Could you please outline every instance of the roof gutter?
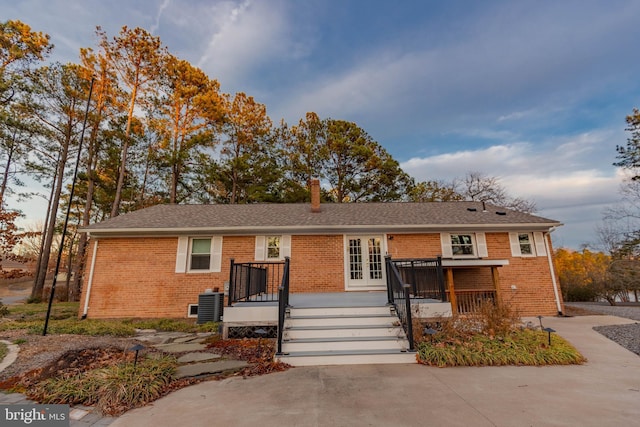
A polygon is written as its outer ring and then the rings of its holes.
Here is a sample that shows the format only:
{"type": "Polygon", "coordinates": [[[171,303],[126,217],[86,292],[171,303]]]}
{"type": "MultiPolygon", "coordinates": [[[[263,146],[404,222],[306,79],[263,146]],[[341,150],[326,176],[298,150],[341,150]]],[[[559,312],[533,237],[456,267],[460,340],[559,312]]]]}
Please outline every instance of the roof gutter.
{"type": "Polygon", "coordinates": [[[291,226],[265,226],[243,227],[166,227],[150,228],[146,227],[124,228],[81,228],[80,232],[87,232],[91,235],[106,236],[111,235],[121,237],[139,235],[163,235],[172,236],[188,234],[217,234],[240,235],[251,235],[269,233],[306,234],[314,234],[364,232],[371,232],[376,231],[394,233],[437,232],[460,231],[501,231],[518,230],[547,231],[563,224],[556,222],[551,223],[527,223],[505,224],[448,224],[416,225],[335,225],[291,226]]]}
{"type": "Polygon", "coordinates": [[[87,284],[87,288],[85,298],[85,302],[83,312],[81,319],[83,320],[87,318],[88,311],[89,305],[89,299],[92,285],[96,259],[98,248],[98,241],[96,238],[95,242],[92,257],[89,276],[87,284]]]}
{"type": "Polygon", "coordinates": [[[551,234],[555,229],[557,227],[552,227],[549,231],[545,233],[546,235],[544,239],[551,276],[554,293],[555,298],[557,307],[558,315],[561,316],[563,315],[562,309],[562,305],[560,301],[558,287],[555,275],[555,271],[552,259],[552,256],[549,243],[547,240],[551,238],[551,234]]]}

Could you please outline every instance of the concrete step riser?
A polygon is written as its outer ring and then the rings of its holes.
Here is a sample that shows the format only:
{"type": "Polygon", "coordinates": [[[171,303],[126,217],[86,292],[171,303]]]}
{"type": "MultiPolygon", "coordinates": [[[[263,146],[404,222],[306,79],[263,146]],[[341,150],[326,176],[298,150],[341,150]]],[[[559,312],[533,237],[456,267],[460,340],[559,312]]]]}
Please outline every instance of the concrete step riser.
{"type": "Polygon", "coordinates": [[[289,318],[285,320],[285,327],[331,326],[369,325],[382,325],[388,327],[394,327],[399,323],[398,319],[390,316],[383,317],[340,317],[306,318],[289,318]]]}
{"type": "Polygon", "coordinates": [[[356,328],[340,329],[322,329],[310,330],[306,329],[298,330],[285,330],[284,333],[285,339],[291,339],[322,338],[345,337],[369,337],[384,336],[403,337],[405,332],[400,328],[392,328],[380,327],[378,328],[366,328],[360,329],[356,328]]]}
{"type": "Polygon", "coordinates": [[[312,356],[294,357],[282,356],[277,359],[283,362],[295,366],[309,366],[332,365],[367,364],[416,364],[416,353],[399,353],[397,354],[365,355],[354,354],[350,355],[322,356],[312,356]]]}
{"type": "Polygon", "coordinates": [[[347,315],[382,315],[391,313],[389,307],[383,306],[378,307],[339,307],[317,308],[291,308],[290,310],[291,316],[334,316],[347,315]]]}
{"type": "Polygon", "coordinates": [[[319,342],[287,342],[283,343],[283,352],[288,353],[300,352],[319,351],[317,352],[328,351],[357,350],[376,350],[389,349],[406,350],[408,346],[406,340],[396,340],[364,341],[341,341],[319,342]]]}

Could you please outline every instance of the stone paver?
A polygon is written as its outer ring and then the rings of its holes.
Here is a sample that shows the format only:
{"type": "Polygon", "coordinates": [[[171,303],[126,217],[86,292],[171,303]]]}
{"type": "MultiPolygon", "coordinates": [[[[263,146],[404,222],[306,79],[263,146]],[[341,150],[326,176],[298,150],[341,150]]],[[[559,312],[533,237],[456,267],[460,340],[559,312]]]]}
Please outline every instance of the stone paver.
{"type": "Polygon", "coordinates": [[[188,353],[177,359],[178,363],[184,364],[196,362],[200,362],[212,360],[221,358],[221,356],[217,354],[209,353],[188,353]]]}
{"type": "Polygon", "coordinates": [[[233,360],[224,360],[222,361],[190,364],[181,366],[178,367],[175,376],[178,378],[194,377],[207,374],[213,374],[233,370],[238,370],[248,366],[248,362],[233,360]]]}
{"type": "Polygon", "coordinates": [[[176,353],[190,352],[193,351],[203,350],[207,347],[203,344],[199,343],[170,343],[168,344],[163,344],[155,345],[156,348],[163,351],[163,352],[176,353]]]}

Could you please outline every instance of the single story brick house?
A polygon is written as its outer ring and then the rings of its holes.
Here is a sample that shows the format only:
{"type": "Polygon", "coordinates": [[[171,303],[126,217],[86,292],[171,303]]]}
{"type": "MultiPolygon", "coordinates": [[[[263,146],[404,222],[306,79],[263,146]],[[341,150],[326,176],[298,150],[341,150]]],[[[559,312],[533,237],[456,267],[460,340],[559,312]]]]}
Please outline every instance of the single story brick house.
{"type": "MultiPolygon", "coordinates": [[[[468,310],[478,298],[499,298],[514,307],[521,316],[554,315],[563,312],[563,303],[554,272],[550,232],[562,224],[557,221],[477,202],[387,203],[366,203],[320,204],[317,185],[310,204],[160,205],[125,214],[84,228],[91,238],[79,315],[91,318],[154,317],[186,318],[204,291],[212,289],[228,290],[232,264],[280,262],[289,258],[290,294],[316,294],[349,295],[359,292],[385,291],[386,272],[384,259],[420,259],[441,256],[447,298],[455,312],[468,310]]],[[[237,299],[226,297],[225,305],[233,305],[237,299]]]]}

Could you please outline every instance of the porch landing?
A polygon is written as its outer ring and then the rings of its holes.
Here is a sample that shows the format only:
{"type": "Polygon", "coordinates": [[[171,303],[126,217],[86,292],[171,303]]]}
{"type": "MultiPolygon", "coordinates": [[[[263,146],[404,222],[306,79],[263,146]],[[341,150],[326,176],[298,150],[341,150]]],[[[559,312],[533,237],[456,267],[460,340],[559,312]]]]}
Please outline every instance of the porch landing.
{"type": "MultiPolygon", "coordinates": [[[[292,307],[301,308],[345,307],[382,306],[387,305],[387,295],[386,291],[352,291],[348,292],[320,293],[292,293],[289,297],[289,302],[292,307]]],[[[279,305],[277,301],[243,301],[232,304],[236,307],[275,306],[279,305]]],[[[441,303],[441,301],[433,299],[417,298],[412,298],[412,303],[441,303]]]]}

